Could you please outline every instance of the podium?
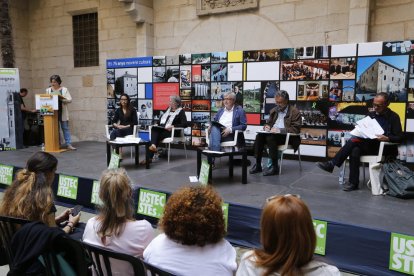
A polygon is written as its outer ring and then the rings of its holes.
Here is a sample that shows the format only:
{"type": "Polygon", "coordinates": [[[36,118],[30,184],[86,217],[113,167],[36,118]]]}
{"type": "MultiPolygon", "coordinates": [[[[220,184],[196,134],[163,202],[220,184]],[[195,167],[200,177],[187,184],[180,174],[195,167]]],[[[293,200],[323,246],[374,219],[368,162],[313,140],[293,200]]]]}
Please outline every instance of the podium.
{"type": "Polygon", "coordinates": [[[44,133],[45,151],[51,153],[57,153],[62,152],[67,150],[64,149],[60,149],[59,136],[59,132],[58,111],[59,107],[58,100],[58,95],[42,94],[36,94],[36,108],[44,117],[44,133]]]}

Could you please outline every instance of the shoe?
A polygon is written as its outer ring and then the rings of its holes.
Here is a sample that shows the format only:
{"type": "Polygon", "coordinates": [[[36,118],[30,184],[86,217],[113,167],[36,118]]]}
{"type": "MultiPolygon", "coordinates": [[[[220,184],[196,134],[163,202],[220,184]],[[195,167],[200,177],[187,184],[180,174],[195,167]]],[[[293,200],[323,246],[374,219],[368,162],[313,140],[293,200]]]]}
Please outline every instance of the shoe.
{"type": "Polygon", "coordinates": [[[215,163],[213,163],[210,165],[212,170],[215,170],[216,168],[215,163]]]}
{"type": "Polygon", "coordinates": [[[273,166],[262,174],[264,175],[262,176],[266,176],[277,175],[279,174],[278,168],[277,170],[277,165],[276,167],[274,166],[273,166]]]}
{"type": "Polygon", "coordinates": [[[332,173],[334,169],[334,164],[330,161],[326,161],[328,162],[317,162],[317,164],[316,165],[321,169],[327,172],[332,173]]]}
{"type": "Polygon", "coordinates": [[[256,163],[249,171],[250,174],[255,174],[257,173],[262,172],[262,167],[257,165],[256,163]]]}
{"type": "Polygon", "coordinates": [[[155,145],[151,145],[149,148],[150,151],[156,153],[157,153],[157,149],[155,145]]]}
{"type": "Polygon", "coordinates": [[[78,150],[70,144],[69,145],[68,144],[66,148],[69,150],[78,150]]]}
{"type": "Polygon", "coordinates": [[[353,184],[349,182],[347,182],[343,185],[342,190],[345,191],[349,191],[358,190],[358,186],[353,184]]]}
{"type": "MultiPolygon", "coordinates": [[[[143,160],[138,163],[141,165],[146,165],[146,163],[147,165],[146,160],[143,160]]],[[[152,161],[153,160],[149,159],[149,163],[152,163],[152,161]]]]}

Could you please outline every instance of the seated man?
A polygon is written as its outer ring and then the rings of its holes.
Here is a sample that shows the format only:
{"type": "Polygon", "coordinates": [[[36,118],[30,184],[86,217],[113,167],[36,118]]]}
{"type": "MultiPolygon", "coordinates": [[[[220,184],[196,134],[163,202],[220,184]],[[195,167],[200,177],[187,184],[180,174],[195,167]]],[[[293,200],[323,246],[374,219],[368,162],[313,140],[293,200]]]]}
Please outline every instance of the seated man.
{"type": "MultiPolygon", "coordinates": [[[[388,108],[389,102],[388,94],[384,92],[380,92],[374,97],[373,104],[374,112],[371,112],[367,115],[377,120],[377,121],[384,131],[384,135],[377,135],[377,139],[366,139],[353,136],[347,142],[339,151],[332,160],[325,162],[318,162],[317,166],[326,171],[331,173],[335,166],[340,167],[349,156],[350,167],[349,181],[343,185],[343,191],[350,191],[358,189],[359,179],[360,156],[363,155],[377,154],[379,149],[380,141],[399,143],[403,140],[403,134],[399,115],[388,108]]],[[[387,155],[397,155],[397,147],[389,147],[389,151],[384,152],[387,155]]]]}
{"type": "MultiPolygon", "coordinates": [[[[288,104],[289,100],[289,95],[285,90],[276,91],[275,98],[275,102],[276,106],[270,110],[269,118],[264,126],[264,130],[273,133],[280,133],[284,134],[289,133],[299,133],[301,125],[301,115],[297,108],[288,104]]],[[[267,145],[269,149],[269,156],[272,161],[272,167],[263,173],[264,176],[274,175],[278,174],[278,146],[284,144],[286,139],[286,135],[273,135],[265,133],[258,133],[255,142],[255,150],[256,164],[249,170],[250,174],[254,174],[262,171],[261,161],[265,145],[267,145]]],[[[296,151],[300,144],[300,136],[290,138],[290,143],[296,151]]]]}
{"type": "MultiPolygon", "coordinates": [[[[209,149],[215,151],[220,151],[220,143],[226,141],[230,141],[234,139],[234,134],[236,130],[243,131],[247,128],[247,121],[246,117],[245,112],[241,106],[235,104],[236,96],[234,92],[229,92],[224,95],[224,108],[222,108],[218,111],[213,120],[214,122],[218,122],[220,124],[212,124],[209,128],[210,138],[210,142],[209,149]],[[224,127],[220,127],[221,124],[224,127]]],[[[244,137],[242,133],[238,137],[238,146],[244,146],[244,137]]],[[[210,163],[213,163],[213,160],[210,160],[210,163]]]]}

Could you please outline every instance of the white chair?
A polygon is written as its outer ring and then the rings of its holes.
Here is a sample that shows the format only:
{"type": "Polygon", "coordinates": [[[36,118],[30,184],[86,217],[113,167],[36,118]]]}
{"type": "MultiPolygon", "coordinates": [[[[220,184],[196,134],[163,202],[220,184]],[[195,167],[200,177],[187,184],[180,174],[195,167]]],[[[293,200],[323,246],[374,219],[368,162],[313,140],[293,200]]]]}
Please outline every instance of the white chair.
{"type": "MultiPolygon", "coordinates": [[[[280,153],[279,172],[279,176],[282,172],[282,167],[283,157],[285,153],[295,155],[295,152],[292,146],[292,145],[289,144],[289,141],[291,137],[300,137],[300,134],[291,133],[287,133],[286,135],[285,144],[278,146],[278,152],[280,153]]],[[[297,150],[298,157],[300,170],[302,170],[301,161],[300,148],[300,144],[297,150]]]]}
{"type": "MultiPolygon", "coordinates": [[[[167,145],[168,143],[168,164],[170,161],[171,143],[183,143],[186,157],[187,160],[186,143],[186,141],[184,133],[184,129],[186,128],[178,127],[173,127],[171,131],[171,136],[164,139],[160,142],[167,145]],[[179,131],[180,135],[181,136],[175,137],[174,135],[175,131],[179,131]]],[[[149,140],[151,140],[151,132],[152,126],[149,126],[149,140]]]]}
{"type": "MultiPolygon", "coordinates": [[[[363,183],[365,183],[365,164],[368,164],[371,174],[371,168],[376,164],[384,161],[385,160],[385,156],[383,155],[384,149],[385,146],[392,145],[398,145],[397,143],[385,142],[380,142],[379,150],[377,155],[361,155],[360,160],[362,164],[363,170],[363,183]]],[[[349,157],[344,163],[342,169],[340,173],[339,180],[340,184],[342,184],[345,182],[344,177],[345,176],[346,164],[349,159],[349,157]]],[[[341,144],[342,148],[345,145],[346,141],[345,142],[345,137],[341,137],[341,144]]],[[[367,187],[371,189],[371,179],[370,179],[366,182],[367,187]]]]}
{"type": "MultiPolygon", "coordinates": [[[[234,133],[234,139],[232,141],[228,141],[222,142],[220,144],[221,147],[233,147],[237,146],[238,136],[240,131],[238,130],[237,129],[234,133]]],[[[209,136],[207,133],[206,138],[206,142],[208,146],[209,144],[209,136]]]]}

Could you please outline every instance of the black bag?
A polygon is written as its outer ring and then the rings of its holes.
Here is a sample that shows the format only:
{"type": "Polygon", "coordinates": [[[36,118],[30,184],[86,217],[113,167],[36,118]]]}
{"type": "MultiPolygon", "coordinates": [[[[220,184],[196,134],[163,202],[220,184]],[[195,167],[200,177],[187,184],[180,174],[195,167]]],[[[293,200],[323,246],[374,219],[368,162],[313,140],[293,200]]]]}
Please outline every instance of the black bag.
{"type": "Polygon", "coordinates": [[[390,161],[386,162],[383,166],[384,174],[384,181],[388,186],[389,190],[388,195],[396,197],[405,199],[414,198],[414,172],[405,166],[398,160],[393,160],[395,161],[390,161]]]}

